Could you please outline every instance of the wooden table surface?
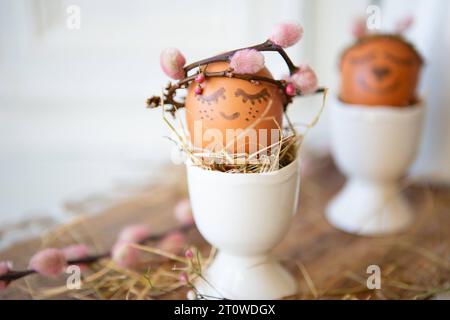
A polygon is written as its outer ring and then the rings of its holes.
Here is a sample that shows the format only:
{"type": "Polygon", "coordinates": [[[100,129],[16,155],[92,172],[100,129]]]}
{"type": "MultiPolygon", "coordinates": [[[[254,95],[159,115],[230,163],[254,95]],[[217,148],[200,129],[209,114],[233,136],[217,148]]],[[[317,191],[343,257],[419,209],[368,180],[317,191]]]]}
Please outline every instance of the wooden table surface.
{"type": "MultiPolygon", "coordinates": [[[[363,237],[347,234],[331,227],[324,217],[324,210],[329,200],[342,186],[345,180],[330,160],[319,160],[302,179],[300,209],[287,236],[274,252],[299,279],[300,291],[298,298],[309,299],[353,299],[404,299],[442,297],[450,290],[450,189],[429,187],[424,185],[410,184],[403,190],[415,210],[415,224],[405,233],[387,237],[363,237]],[[381,269],[382,281],[380,290],[370,290],[366,288],[367,270],[368,265],[378,265],[381,269]]],[[[113,202],[98,214],[92,217],[82,203],[68,205],[78,216],[73,224],[50,232],[41,239],[33,239],[18,243],[0,253],[0,260],[13,260],[16,269],[25,268],[29,257],[39,248],[52,245],[53,243],[86,242],[94,244],[99,252],[109,249],[122,226],[132,223],[148,223],[155,232],[169,230],[177,224],[173,216],[173,208],[177,201],[186,196],[185,173],[182,166],[166,168],[162,172],[165,183],[149,186],[136,191],[123,199],[113,202]]],[[[18,281],[0,295],[0,299],[28,299],[33,298],[26,289],[30,279],[18,281]]],[[[207,244],[194,229],[189,235],[189,243],[201,248],[209,248],[207,244]]],[[[184,299],[186,292],[184,288],[163,297],[174,299],[184,299]]],[[[33,282],[43,286],[51,286],[53,281],[33,275],[33,282]]],[[[58,298],[68,298],[63,295],[58,298]]]]}

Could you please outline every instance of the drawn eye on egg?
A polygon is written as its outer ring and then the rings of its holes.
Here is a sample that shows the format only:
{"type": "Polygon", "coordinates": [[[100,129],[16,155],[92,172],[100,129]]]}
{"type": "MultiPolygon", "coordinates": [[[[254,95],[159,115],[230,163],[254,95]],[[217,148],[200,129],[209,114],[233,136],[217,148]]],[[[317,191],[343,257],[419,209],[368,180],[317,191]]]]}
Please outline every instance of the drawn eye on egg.
{"type": "Polygon", "coordinates": [[[401,66],[405,66],[407,67],[413,65],[414,61],[410,58],[400,57],[394,55],[388,52],[385,53],[385,58],[389,61],[393,63],[401,66]]]}
{"type": "Polygon", "coordinates": [[[360,56],[356,55],[352,56],[349,60],[351,64],[356,65],[362,64],[369,63],[375,59],[376,58],[374,54],[371,52],[368,53],[360,56]]]}
{"type": "Polygon", "coordinates": [[[243,89],[239,88],[235,90],[235,96],[238,97],[242,97],[242,102],[246,104],[248,100],[253,106],[257,102],[262,103],[263,101],[267,101],[270,96],[269,91],[265,88],[263,89],[259,92],[255,94],[250,94],[246,92],[243,89]]]}
{"type": "MultiPolygon", "coordinates": [[[[238,98],[242,97],[242,102],[245,103],[250,102],[253,107],[249,107],[249,110],[245,114],[245,121],[249,122],[253,118],[254,120],[260,111],[255,107],[256,103],[262,104],[263,102],[267,102],[271,96],[267,89],[265,88],[258,92],[253,94],[247,92],[241,88],[236,88],[234,95],[238,98]]],[[[225,89],[223,86],[213,93],[209,95],[196,95],[196,100],[206,107],[199,110],[200,115],[200,119],[205,120],[213,120],[212,115],[211,115],[215,110],[207,108],[212,106],[218,104],[220,99],[226,100],[225,89]]],[[[236,119],[240,117],[241,113],[239,112],[235,112],[231,114],[227,114],[222,111],[219,111],[219,115],[226,120],[231,121],[236,119]]]]}

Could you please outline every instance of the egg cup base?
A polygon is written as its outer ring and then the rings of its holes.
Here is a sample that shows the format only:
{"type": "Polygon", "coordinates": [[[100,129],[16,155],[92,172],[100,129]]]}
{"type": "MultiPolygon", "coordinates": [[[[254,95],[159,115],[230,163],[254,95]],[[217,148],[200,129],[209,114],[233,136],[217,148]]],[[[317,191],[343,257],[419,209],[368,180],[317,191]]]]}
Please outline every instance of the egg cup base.
{"type": "Polygon", "coordinates": [[[331,201],[326,210],[326,216],[330,224],[339,229],[346,232],[359,235],[372,236],[379,236],[399,232],[406,229],[413,221],[411,209],[395,182],[386,184],[374,182],[367,183],[354,179],[350,179],[346,184],[342,191],[331,201]]]}

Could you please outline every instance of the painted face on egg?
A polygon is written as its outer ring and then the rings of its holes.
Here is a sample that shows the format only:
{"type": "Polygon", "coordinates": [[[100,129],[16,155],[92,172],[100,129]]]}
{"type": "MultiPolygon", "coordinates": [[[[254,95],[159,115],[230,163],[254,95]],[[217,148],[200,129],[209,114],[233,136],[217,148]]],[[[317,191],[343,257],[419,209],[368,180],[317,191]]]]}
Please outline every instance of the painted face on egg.
{"type": "MultiPolygon", "coordinates": [[[[232,153],[246,153],[250,154],[277,142],[279,138],[279,130],[282,126],[283,107],[282,102],[282,92],[274,85],[266,82],[252,83],[248,81],[234,78],[218,77],[207,77],[202,85],[204,91],[200,94],[195,94],[197,83],[191,82],[185,102],[187,125],[194,146],[216,152],[225,148],[232,153]]],[[[217,62],[207,66],[207,72],[225,71],[229,66],[224,62],[217,62]]],[[[265,67],[257,75],[273,78],[265,67]]]]}
{"type": "Polygon", "coordinates": [[[341,60],[341,100],[347,103],[374,106],[378,105],[399,106],[405,106],[410,105],[416,102],[416,89],[418,78],[422,63],[421,58],[412,46],[400,38],[386,35],[376,35],[360,41],[345,51],[341,60]]]}

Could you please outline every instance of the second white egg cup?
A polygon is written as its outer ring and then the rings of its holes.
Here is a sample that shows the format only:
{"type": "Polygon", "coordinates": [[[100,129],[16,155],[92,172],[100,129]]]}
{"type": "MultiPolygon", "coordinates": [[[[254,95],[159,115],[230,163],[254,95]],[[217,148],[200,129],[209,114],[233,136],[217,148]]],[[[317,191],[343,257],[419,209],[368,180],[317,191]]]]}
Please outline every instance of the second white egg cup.
{"type": "Polygon", "coordinates": [[[189,192],[194,218],[199,231],[209,243],[218,248],[218,252],[213,261],[194,285],[200,294],[210,298],[245,299],[277,299],[292,295],[297,293],[297,281],[270,254],[271,249],[277,245],[287,233],[297,209],[300,179],[298,161],[296,160],[285,168],[269,173],[254,173],[236,174],[205,170],[188,164],[187,168],[189,192]]]}
{"type": "Polygon", "coordinates": [[[424,110],[424,106],[418,105],[399,108],[391,107],[373,107],[345,104],[337,100],[331,106],[331,141],[333,157],[341,171],[347,176],[348,180],[344,187],[328,206],[326,214],[330,223],[343,231],[363,235],[381,235],[396,232],[404,229],[409,226],[412,221],[411,209],[401,193],[399,181],[406,173],[416,155],[419,146],[424,110]]]}

